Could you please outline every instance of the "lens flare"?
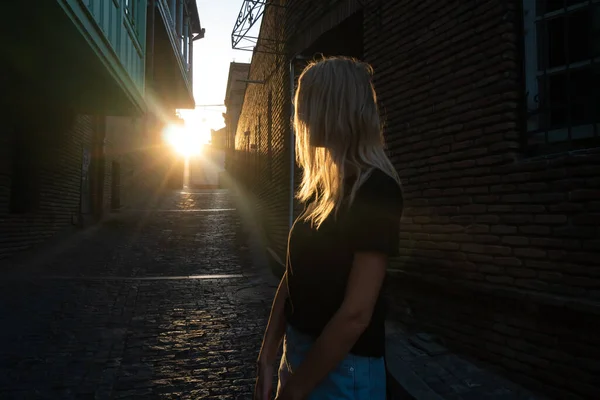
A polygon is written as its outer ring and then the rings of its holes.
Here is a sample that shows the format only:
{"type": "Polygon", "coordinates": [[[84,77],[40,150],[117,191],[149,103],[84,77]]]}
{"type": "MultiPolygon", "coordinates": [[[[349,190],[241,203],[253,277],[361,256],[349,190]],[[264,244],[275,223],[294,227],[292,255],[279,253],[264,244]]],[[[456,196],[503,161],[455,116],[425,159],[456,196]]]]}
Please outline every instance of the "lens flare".
{"type": "Polygon", "coordinates": [[[207,143],[203,137],[199,132],[195,132],[183,125],[170,124],[165,128],[164,135],[165,139],[173,148],[180,155],[188,157],[200,154],[202,150],[202,147],[207,143]]]}

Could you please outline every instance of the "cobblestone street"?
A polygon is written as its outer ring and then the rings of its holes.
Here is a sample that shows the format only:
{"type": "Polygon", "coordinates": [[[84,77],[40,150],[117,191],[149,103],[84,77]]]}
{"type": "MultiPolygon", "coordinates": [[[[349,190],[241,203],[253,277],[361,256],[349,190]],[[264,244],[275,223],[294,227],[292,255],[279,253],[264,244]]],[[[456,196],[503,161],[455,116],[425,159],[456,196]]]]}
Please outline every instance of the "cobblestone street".
{"type": "Polygon", "coordinates": [[[235,199],[225,190],[170,194],[138,209],[125,211],[72,243],[37,265],[34,270],[11,268],[19,273],[5,277],[0,285],[0,399],[58,399],[185,398],[238,399],[251,398],[255,362],[275,283],[267,268],[254,262],[248,239],[235,199]]]}

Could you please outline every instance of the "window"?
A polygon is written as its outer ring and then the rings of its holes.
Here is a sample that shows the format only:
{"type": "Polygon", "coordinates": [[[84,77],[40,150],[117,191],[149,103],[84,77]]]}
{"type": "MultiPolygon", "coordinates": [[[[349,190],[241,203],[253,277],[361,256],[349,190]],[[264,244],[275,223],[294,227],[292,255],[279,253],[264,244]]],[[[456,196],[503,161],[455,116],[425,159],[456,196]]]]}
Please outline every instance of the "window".
{"type": "Polygon", "coordinates": [[[133,26],[137,25],[136,24],[137,14],[138,10],[137,9],[138,3],[137,5],[138,0],[124,0],[125,5],[124,10],[125,8],[125,13],[128,18],[128,19],[133,26]]]}
{"type": "Polygon", "coordinates": [[[523,0],[526,97],[527,109],[527,144],[532,147],[561,146],[569,149],[596,145],[600,136],[600,103],[599,99],[600,83],[600,0],[523,0]]]}

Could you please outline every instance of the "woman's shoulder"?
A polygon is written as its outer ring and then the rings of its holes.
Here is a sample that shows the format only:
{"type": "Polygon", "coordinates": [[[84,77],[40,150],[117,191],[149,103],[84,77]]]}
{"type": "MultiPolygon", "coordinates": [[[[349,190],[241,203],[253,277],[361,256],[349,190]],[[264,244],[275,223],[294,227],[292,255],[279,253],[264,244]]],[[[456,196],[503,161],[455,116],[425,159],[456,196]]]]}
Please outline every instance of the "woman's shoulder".
{"type": "Polygon", "coordinates": [[[382,170],[375,167],[370,174],[358,190],[357,195],[372,197],[398,199],[402,199],[402,189],[399,183],[391,176],[382,170]]]}

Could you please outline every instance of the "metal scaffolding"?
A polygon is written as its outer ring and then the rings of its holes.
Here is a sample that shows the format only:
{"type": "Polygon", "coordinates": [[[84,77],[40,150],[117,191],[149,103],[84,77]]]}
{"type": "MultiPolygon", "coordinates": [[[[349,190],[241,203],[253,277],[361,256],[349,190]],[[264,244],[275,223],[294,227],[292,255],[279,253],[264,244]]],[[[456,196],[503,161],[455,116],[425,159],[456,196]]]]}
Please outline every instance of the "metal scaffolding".
{"type": "Polygon", "coordinates": [[[272,1],[264,0],[244,0],[243,2],[231,35],[232,43],[232,48],[237,50],[252,51],[271,53],[278,53],[278,47],[279,41],[271,38],[260,37],[255,29],[252,33],[252,28],[256,25],[260,26],[260,21],[264,13],[267,6],[284,8],[285,7],[272,1]]]}

